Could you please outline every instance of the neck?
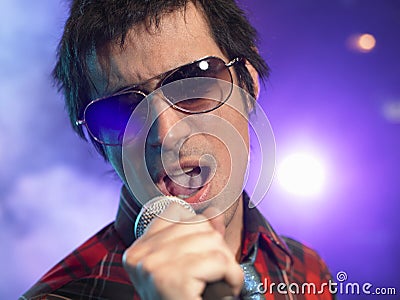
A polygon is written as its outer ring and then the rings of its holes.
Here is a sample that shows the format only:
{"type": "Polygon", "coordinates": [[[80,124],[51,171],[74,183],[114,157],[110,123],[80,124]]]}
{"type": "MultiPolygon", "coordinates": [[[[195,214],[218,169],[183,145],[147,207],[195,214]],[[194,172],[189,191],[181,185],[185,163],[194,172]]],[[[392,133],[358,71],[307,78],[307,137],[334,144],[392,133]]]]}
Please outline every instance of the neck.
{"type": "Polygon", "coordinates": [[[241,256],[241,251],[243,227],[243,196],[241,195],[235,203],[228,210],[226,216],[226,228],[225,232],[224,237],[231,251],[235,256],[238,262],[241,256]]]}

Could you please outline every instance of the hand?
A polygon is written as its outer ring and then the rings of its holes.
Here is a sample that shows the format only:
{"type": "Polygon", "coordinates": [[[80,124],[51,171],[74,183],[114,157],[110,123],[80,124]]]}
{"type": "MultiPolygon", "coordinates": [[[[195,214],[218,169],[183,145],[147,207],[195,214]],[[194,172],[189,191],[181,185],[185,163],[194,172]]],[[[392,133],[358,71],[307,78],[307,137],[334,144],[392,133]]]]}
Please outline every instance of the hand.
{"type": "Polygon", "coordinates": [[[239,295],[243,281],[243,273],[223,237],[224,231],[223,214],[209,221],[204,215],[194,215],[179,205],[172,203],[161,216],[166,219],[156,218],[149,226],[144,235],[133,243],[125,252],[123,258],[124,267],[127,272],[141,299],[186,300],[199,300],[207,282],[212,282],[224,279],[231,287],[235,295],[239,295]],[[186,224],[166,220],[176,220],[196,223],[186,224]]]}

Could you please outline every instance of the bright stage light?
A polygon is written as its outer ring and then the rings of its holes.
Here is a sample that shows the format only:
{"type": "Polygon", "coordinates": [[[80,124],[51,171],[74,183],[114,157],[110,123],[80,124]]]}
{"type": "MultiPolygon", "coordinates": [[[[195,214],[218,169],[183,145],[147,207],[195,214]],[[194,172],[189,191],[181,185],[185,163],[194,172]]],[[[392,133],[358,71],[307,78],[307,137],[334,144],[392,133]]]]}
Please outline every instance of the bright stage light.
{"type": "Polygon", "coordinates": [[[347,40],[347,46],[350,50],[363,53],[367,53],[372,51],[376,46],[376,39],[374,35],[367,33],[363,33],[361,34],[355,34],[350,36],[347,40]]]}
{"type": "Polygon", "coordinates": [[[284,189],[293,194],[300,196],[314,196],[320,194],[325,184],[326,176],[326,171],[322,161],[320,159],[309,153],[295,153],[285,158],[277,169],[277,178],[284,189]]]}
{"type": "Polygon", "coordinates": [[[370,34],[363,34],[359,36],[357,44],[360,49],[360,50],[368,52],[372,50],[375,46],[376,44],[376,40],[374,36],[370,34]]]}
{"type": "Polygon", "coordinates": [[[400,100],[390,101],[384,103],[382,109],[383,114],[386,120],[393,123],[400,123],[400,100]]]}

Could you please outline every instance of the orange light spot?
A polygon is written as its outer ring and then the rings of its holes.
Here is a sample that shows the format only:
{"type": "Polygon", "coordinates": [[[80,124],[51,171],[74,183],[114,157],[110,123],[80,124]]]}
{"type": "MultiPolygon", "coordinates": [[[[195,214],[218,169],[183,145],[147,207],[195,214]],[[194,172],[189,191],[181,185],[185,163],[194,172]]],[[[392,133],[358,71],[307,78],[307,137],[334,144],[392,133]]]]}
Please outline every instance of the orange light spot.
{"type": "Polygon", "coordinates": [[[358,49],[365,52],[369,52],[374,49],[374,48],[376,45],[376,40],[374,36],[370,34],[363,34],[359,36],[357,42],[358,49]]]}

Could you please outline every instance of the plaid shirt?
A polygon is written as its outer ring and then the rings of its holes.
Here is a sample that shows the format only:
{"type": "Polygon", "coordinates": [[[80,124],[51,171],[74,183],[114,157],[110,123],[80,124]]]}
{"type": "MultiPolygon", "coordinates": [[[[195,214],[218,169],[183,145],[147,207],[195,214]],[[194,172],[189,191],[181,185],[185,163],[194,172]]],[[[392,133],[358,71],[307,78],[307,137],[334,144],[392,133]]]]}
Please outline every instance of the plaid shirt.
{"type": "MultiPolygon", "coordinates": [[[[135,300],[139,298],[122,264],[122,256],[126,248],[134,241],[133,228],[135,217],[140,209],[128,195],[127,190],[123,187],[119,209],[116,221],[107,226],[79,247],[54,267],[45,275],[27,292],[18,300],[35,299],[80,299],[84,300],[97,299],[135,300]]],[[[336,298],[328,292],[326,285],[323,293],[316,294],[302,293],[301,287],[302,283],[314,284],[318,292],[323,283],[327,284],[331,277],[325,264],[313,250],[291,239],[278,237],[269,224],[256,208],[248,208],[248,196],[244,194],[244,233],[241,257],[241,261],[245,261],[254,247],[258,251],[254,265],[260,276],[262,288],[273,286],[272,292],[269,288],[264,292],[267,300],[312,300],[317,299],[326,300],[336,298]],[[300,293],[295,294],[278,292],[278,283],[282,283],[291,286],[290,291],[295,290],[295,286],[300,287],[300,293]]]]}

